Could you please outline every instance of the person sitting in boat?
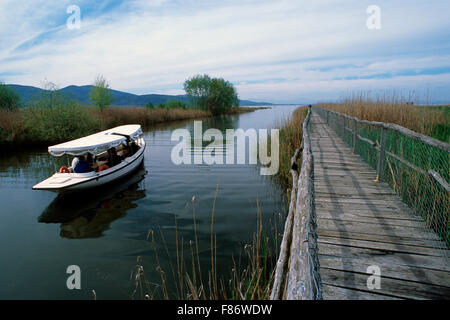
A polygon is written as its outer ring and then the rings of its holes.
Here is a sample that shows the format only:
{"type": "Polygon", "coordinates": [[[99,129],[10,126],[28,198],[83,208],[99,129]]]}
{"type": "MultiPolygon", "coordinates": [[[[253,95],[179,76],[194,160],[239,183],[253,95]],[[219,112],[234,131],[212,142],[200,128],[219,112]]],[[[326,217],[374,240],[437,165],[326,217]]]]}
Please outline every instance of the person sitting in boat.
{"type": "Polygon", "coordinates": [[[92,168],[94,164],[94,159],[91,153],[88,153],[86,159],[86,160],[89,164],[92,168]]]}
{"type": "Polygon", "coordinates": [[[86,160],[85,156],[81,155],[82,156],[78,156],[78,160],[73,168],[73,171],[76,173],[85,173],[94,171],[91,166],[86,160]]]}
{"type": "Polygon", "coordinates": [[[71,169],[72,173],[75,167],[78,163],[79,161],[79,157],[77,156],[75,157],[74,157],[72,161],[71,166],[69,169],[71,169]]]}
{"type": "Polygon", "coordinates": [[[130,143],[130,151],[129,156],[131,156],[135,154],[139,149],[139,148],[135,141],[134,141],[130,143]]]}
{"type": "Polygon", "coordinates": [[[117,152],[116,148],[112,147],[114,148],[109,149],[110,157],[110,167],[116,166],[117,165],[121,163],[124,158],[121,156],[117,154],[117,152]]]}
{"type": "Polygon", "coordinates": [[[122,157],[125,158],[130,156],[130,148],[128,144],[124,145],[122,145],[121,154],[122,157]]]}

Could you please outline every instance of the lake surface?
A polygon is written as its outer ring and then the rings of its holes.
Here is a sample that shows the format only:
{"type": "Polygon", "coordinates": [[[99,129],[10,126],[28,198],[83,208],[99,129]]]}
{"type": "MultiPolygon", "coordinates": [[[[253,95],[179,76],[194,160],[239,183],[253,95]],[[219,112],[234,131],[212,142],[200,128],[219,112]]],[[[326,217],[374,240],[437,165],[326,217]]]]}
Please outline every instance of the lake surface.
{"type": "MultiPolygon", "coordinates": [[[[189,241],[195,241],[193,212],[195,208],[196,223],[202,267],[207,270],[209,266],[212,210],[217,188],[214,221],[219,275],[228,279],[232,264],[232,257],[238,258],[245,244],[251,243],[256,228],[258,205],[265,224],[270,228],[277,216],[285,214],[285,205],[281,191],[269,178],[260,175],[259,165],[174,165],[171,160],[171,151],[178,142],[171,142],[171,135],[174,129],[183,128],[193,131],[193,120],[157,127],[145,132],[146,148],[143,168],[131,176],[106,189],[78,197],[58,197],[54,193],[31,190],[33,185],[54,173],[53,161],[46,151],[19,152],[0,158],[0,299],[91,299],[94,289],[98,299],[122,299],[139,298],[137,293],[133,296],[135,285],[133,278],[138,256],[157,297],[160,280],[150,233],[154,231],[160,263],[165,272],[171,297],[176,298],[171,266],[176,268],[176,236],[185,243],[185,255],[190,256],[189,241]],[[65,272],[69,265],[78,265],[81,270],[81,290],[68,290],[66,282],[70,275],[65,272]]],[[[228,128],[257,129],[273,128],[277,122],[288,117],[295,110],[296,106],[275,106],[270,109],[257,111],[239,116],[229,116],[203,120],[203,129],[216,128],[223,131],[228,128]]]]}

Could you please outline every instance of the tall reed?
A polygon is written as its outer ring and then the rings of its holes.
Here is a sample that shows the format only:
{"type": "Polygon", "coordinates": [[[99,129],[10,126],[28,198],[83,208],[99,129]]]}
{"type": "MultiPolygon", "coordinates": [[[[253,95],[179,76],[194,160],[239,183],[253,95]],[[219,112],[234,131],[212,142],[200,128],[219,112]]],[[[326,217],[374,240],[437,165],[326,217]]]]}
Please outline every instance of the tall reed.
{"type": "MultiPolygon", "coordinates": [[[[75,101],[56,95],[51,100],[45,97],[32,103],[29,107],[12,111],[0,109],[0,145],[13,148],[22,146],[37,145],[47,145],[53,143],[58,143],[88,135],[99,131],[108,129],[116,126],[130,124],[139,124],[146,129],[156,124],[177,121],[212,117],[211,113],[203,110],[188,108],[171,109],[159,108],[154,109],[141,107],[110,107],[101,111],[93,107],[82,106],[75,101]]],[[[257,109],[241,107],[231,109],[228,114],[239,114],[256,110],[257,109]]]]}
{"type": "MultiPolygon", "coordinates": [[[[160,258],[158,248],[162,245],[156,241],[152,230],[148,231],[147,240],[151,241],[154,252],[158,280],[152,282],[146,274],[142,264],[138,263],[135,270],[133,280],[135,284],[132,296],[137,296],[142,299],[223,300],[264,300],[269,299],[278,252],[277,253],[278,243],[274,240],[279,236],[276,229],[270,236],[265,229],[261,208],[257,200],[256,230],[253,235],[253,240],[251,244],[245,244],[237,260],[232,256],[231,261],[232,267],[228,276],[218,271],[217,246],[217,235],[214,230],[215,203],[218,196],[218,189],[217,187],[212,209],[210,228],[210,248],[202,253],[209,251],[209,265],[205,265],[200,257],[199,242],[197,231],[197,224],[195,208],[195,197],[192,198],[194,240],[186,241],[179,231],[178,222],[175,216],[175,233],[176,267],[172,264],[162,231],[161,237],[169,262],[167,267],[172,275],[170,284],[160,258]],[[175,292],[170,290],[169,287],[175,288],[175,292]]],[[[280,214],[275,219],[274,223],[282,225],[280,214]]]]}
{"type": "Polygon", "coordinates": [[[307,114],[307,107],[300,107],[295,110],[290,118],[286,119],[279,124],[280,134],[279,144],[280,148],[279,172],[274,177],[277,183],[286,191],[292,186],[292,177],[290,173],[291,159],[295,152],[300,146],[302,141],[302,126],[307,114]]]}
{"type": "Polygon", "coordinates": [[[212,116],[209,112],[196,109],[166,109],[160,108],[154,109],[139,107],[111,107],[104,110],[102,112],[92,107],[87,107],[92,115],[102,119],[102,126],[105,128],[111,128],[119,125],[132,124],[139,124],[144,127],[148,127],[154,124],[173,121],[203,118],[212,116]]]}
{"type": "Polygon", "coordinates": [[[374,96],[367,92],[361,92],[352,94],[344,98],[339,103],[323,103],[317,104],[317,107],[327,108],[337,112],[346,114],[363,120],[393,123],[400,125],[416,132],[421,133],[448,142],[450,138],[450,106],[415,106],[407,99],[394,93],[374,96]]]}

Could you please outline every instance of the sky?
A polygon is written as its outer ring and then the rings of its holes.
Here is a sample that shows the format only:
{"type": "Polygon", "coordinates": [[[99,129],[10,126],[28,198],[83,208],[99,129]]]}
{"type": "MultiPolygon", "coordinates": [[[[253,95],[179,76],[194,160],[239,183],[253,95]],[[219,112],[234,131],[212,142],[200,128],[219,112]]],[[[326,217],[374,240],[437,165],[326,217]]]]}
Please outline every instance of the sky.
{"type": "Polygon", "coordinates": [[[130,0],[124,1],[96,0],[0,0],[0,82],[44,87],[46,82],[53,82],[59,87],[92,84],[97,75],[103,75],[114,89],[137,94],[184,94],[183,82],[198,73],[226,79],[235,85],[241,99],[279,103],[304,103],[339,100],[354,92],[369,92],[375,94],[390,92],[434,103],[450,100],[450,1],[382,0],[307,0],[130,0]],[[68,11],[74,5],[80,9],[80,20],[76,19],[73,9],[68,11]]]}

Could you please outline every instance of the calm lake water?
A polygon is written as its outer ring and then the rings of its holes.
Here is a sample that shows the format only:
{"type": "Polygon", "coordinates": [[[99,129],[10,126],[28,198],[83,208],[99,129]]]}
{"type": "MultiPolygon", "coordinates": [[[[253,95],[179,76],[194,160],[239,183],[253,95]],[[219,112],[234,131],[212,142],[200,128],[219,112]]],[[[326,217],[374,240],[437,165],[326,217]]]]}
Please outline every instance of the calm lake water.
{"type": "MultiPolygon", "coordinates": [[[[149,230],[155,233],[160,263],[166,273],[169,284],[170,295],[175,298],[171,265],[176,268],[176,235],[186,243],[194,239],[193,208],[195,210],[200,256],[205,269],[209,268],[211,224],[212,209],[217,186],[218,190],[214,218],[214,231],[217,237],[218,272],[227,279],[231,269],[232,257],[238,258],[246,243],[251,243],[256,227],[258,204],[264,221],[268,227],[278,214],[285,214],[285,207],[280,189],[268,178],[259,175],[259,165],[174,165],[171,160],[171,151],[176,142],[170,142],[172,131],[178,128],[193,130],[193,120],[154,128],[144,133],[147,146],[143,168],[132,176],[104,190],[74,198],[61,198],[50,192],[31,190],[33,185],[54,173],[54,165],[46,150],[12,154],[0,159],[0,299],[92,299],[91,291],[95,290],[98,299],[128,299],[132,297],[135,286],[132,275],[136,268],[137,257],[141,257],[147,278],[158,292],[156,285],[160,280],[149,230]],[[68,290],[66,284],[69,275],[65,272],[69,265],[78,265],[81,269],[81,290],[68,290]]],[[[273,128],[277,122],[289,116],[296,106],[276,106],[271,109],[257,111],[247,114],[203,120],[203,128],[215,128],[222,130],[229,128],[273,128]]],[[[190,255],[188,243],[185,247],[185,254],[190,255]]]]}

